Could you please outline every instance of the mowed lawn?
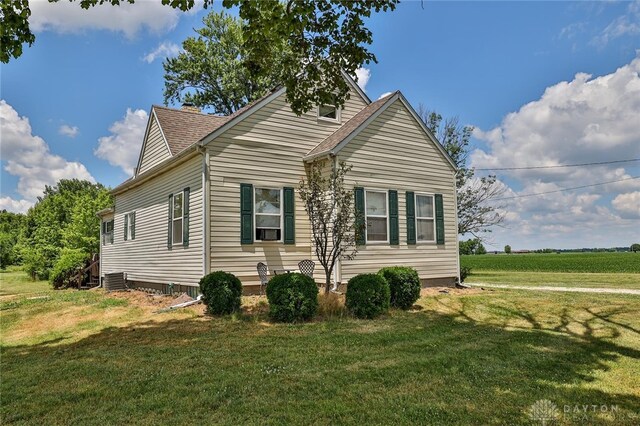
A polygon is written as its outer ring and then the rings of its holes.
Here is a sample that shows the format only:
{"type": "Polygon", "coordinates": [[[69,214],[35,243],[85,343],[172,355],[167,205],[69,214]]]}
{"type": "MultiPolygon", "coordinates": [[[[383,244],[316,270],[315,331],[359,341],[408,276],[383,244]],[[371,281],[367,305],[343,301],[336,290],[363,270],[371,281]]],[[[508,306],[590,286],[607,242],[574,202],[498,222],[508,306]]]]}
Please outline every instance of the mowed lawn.
{"type": "Polygon", "coordinates": [[[640,274],[592,273],[545,272],[527,272],[507,271],[485,270],[473,270],[471,275],[465,280],[465,283],[472,284],[484,283],[489,284],[504,284],[518,286],[578,287],[591,288],[640,289],[640,274]]]}
{"type": "Polygon", "coordinates": [[[30,291],[2,275],[0,304],[1,334],[1,423],[8,424],[437,424],[532,424],[527,411],[536,400],[547,399],[557,405],[561,413],[556,424],[635,425],[640,421],[640,389],[637,381],[640,355],[640,297],[591,294],[536,293],[513,290],[450,292],[420,298],[418,307],[408,312],[395,311],[377,320],[357,320],[345,317],[294,325],[269,323],[263,309],[253,309],[235,317],[209,318],[196,309],[161,313],[100,291],[41,291],[49,298],[37,298],[40,290],[30,291]],[[598,405],[597,412],[564,414],[563,406],[598,405]],[[23,294],[7,295],[10,286],[18,286],[23,294]]]}

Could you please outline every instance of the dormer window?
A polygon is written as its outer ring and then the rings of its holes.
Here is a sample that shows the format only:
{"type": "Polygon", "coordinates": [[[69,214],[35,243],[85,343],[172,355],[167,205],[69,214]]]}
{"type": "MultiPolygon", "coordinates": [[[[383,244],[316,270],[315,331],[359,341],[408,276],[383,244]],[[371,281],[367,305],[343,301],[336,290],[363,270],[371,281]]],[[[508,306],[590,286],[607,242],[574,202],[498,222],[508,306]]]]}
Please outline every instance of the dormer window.
{"type": "Polygon", "coordinates": [[[335,122],[340,122],[340,109],[334,105],[328,105],[322,104],[318,106],[318,119],[321,120],[335,122]]]}

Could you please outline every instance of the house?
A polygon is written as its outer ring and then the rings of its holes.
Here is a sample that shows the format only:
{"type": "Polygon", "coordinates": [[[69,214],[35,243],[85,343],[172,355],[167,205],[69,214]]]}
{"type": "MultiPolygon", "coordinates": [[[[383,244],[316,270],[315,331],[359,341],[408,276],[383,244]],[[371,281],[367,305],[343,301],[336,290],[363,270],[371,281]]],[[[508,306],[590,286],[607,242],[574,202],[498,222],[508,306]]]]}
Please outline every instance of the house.
{"type": "MultiPolygon", "coordinates": [[[[343,283],[356,274],[375,271],[386,265],[404,265],[416,268],[424,285],[452,285],[459,273],[455,179],[456,167],[401,93],[396,92],[372,102],[351,78],[345,76],[351,86],[350,97],[342,108],[323,105],[301,116],[291,113],[282,87],[227,117],[207,115],[188,105],[179,110],[158,106],[152,108],[134,176],[112,190],[115,201],[114,207],[99,212],[102,222],[101,275],[124,272],[130,286],[163,289],[169,284],[193,291],[202,276],[212,271],[223,270],[239,277],[248,293],[258,289],[257,262],[265,262],[270,270],[293,269],[303,259],[315,260],[309,221],[296,189],[305,172],[305,163],[322,158],[353,164],[347,183],[356,190],[356,205],[366,212],[367,229],[356,259],[341,261],[333,279],[343,283]]],[[[315,274],[319,282],[324,282],[323,269],[317,264],[315,274]]]]}

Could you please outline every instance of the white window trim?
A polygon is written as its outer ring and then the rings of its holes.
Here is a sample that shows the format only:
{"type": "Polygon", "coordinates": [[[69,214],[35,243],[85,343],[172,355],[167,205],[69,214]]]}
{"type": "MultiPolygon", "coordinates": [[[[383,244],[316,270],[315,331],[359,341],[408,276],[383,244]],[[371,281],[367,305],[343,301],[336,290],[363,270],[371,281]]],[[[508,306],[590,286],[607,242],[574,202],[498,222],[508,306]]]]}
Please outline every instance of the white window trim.
{"type": "MultiPolygon", "coordinates": [[[[271,243],[282,243],[284,240],[283,207],[283,188],[278,188],[262,186],[254,186],[253,195],[253,237],[254,243],[268,244],[271,243]],[[280,228],[261,228],[264,229],[280,229],[280,239],[276,240],[258,240],[256,237],[257,222],[256,221],[256,207],[255,196],[257,190],[279,190],[280,194],[280,228]]],[[[276,216],[276,214],[264,213],[258,213],[261,215],[276,216]]]]}
{"type": "Polygon", "coordinates": [[[125,241],[135,240],[135,238],[132,238],[132,216],[133,218],[135,212],[130,212],[125,214],[126,217],[127,215],[127,231],[126,229],[127,235],[127,240],[125,241]]]}
{"type": "Polygon", "coordinates": [[[185,199],[184,195],[184,191],[180,191],[173,194],[172,201],[172,216],[171,239],[171,245],[172,247],[177,244],[183,244],[184,240],[184,212],[185,214],[184,203],[185,199]],[[181,205],[182,214],[180,218],[176,218],[174,214],[174,208],[175,198],[177,195],[181,195],[181,200],[182,206],[181,205]],[[182,230],[181,237],[179,242],[174,241],[174,237],[175,221],[182,219],[182,230]]]}
{"type": "Polygon", "coordinates": [[[369,241],[368,236],[368,231],[369,230],[365,229],[365,240],[366,244],[390,244],[390,231],[389,208],[389,203],[388,190],[378,189],[372,189],[364,188],[364,204],[365,222],[368,228],[368,217],[386,218],[386,237],[387,235],[386,241],[381,241],[377,240],[373,241],[369,241]],[[385,197],[386,215],[371,215],[367,214],[367,193],[370,192],[383,193],[385,197]]]}
{"type": "Polygon", "coordinates": [[[415,221],[416,243],[435,243],[437,238],[436,233],[435,207],[435,194],[431,193],[415,193],[414,195],[415,221]],[[433,230],[434,240],[422,240],[418,239],[418,219],[427,220],[433,220],[433,230]],[[418,217],[418,208],[417,197],[419,196],[427,196],[432,198],[432,217],[418,217]]]}
{"type": "Polygon", "coordinates": [[[332,118],[320,116],[320,105],[318,105],[316,109],[317,114],[317,120],[320,121],[324,121],[334,123],[341,123],[341,112],[342,108],[338,107],[336,107],[336,119],[332,118]]]}

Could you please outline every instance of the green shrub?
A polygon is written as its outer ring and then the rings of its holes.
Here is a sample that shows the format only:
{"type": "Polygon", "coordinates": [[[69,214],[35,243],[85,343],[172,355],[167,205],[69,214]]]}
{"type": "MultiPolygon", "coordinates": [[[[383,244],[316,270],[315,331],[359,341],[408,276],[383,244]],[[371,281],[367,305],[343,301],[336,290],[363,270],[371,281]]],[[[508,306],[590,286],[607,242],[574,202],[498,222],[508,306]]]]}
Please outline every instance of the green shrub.
{"type": "Polygon", "coordinates": [[[460,281],[461,283],[465,281],[469,274],[470,275],[472,270],[470,267],[466,266],[461,266],[460,269],[460,281]]]}
{"type": "Polygon", "coordinates": [[[230,314],[240,310],[242,291],[242,285],[239,279],[235,275],[221,271],[217,271],[204,276],[199,283],[203,302],[207,308],[207,312],[212,315],[219,315],[230,314]]]}
{"type": "Polygon", "coordinates": [[[413,268],[409,267],[386,267],[381,269],[378,273],[385,278],[389,285],[390,289],[390,305],[402,309],[410,309],[420,296],[421,284],[417,271],[413,268]]]}
{"type": "Polygon", "coordinates": [[[313,279],[305,275],[298,273],[289,273],[275,276],[267,283],[266,292],[269,304],[269,313],[272,319],[276,321],[287,322],[294,322],[304,320],[308,320],[314,317],[318,309],[318,289],[317,285],[313,279]]]}
{"type": "Polygon", "coordinates": [[[349,311],[359,318],[373,318],[389,310],[390,302],[390,290],[389,285],[385,279],[380,275],[376,274],[361,274],[351,278],[347,283],[346,300],[346,305],[349,311]]]}
{"type": "Polygon", "coordinates": [[[79,249],[63,249],[58,259],[55,263],[50,274],[50,280],[54,288],[57,289],[65,288],[73,285],[77,285],[77,279],[79,270],[84,268],[89,257],[85,252],[79,249]]]}

